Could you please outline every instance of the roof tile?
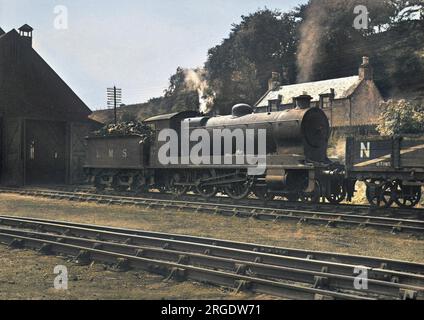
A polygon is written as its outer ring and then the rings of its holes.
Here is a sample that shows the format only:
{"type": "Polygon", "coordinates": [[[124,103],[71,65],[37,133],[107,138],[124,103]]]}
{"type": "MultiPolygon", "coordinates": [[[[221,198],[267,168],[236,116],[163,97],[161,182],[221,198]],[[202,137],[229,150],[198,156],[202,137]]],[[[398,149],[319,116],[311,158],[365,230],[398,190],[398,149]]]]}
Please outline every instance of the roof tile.
{"type": "Polygon", "coordinates": [[[312,97],[314,102],[319,100],[321,94],[331,93],[331,89],[335,89],[335,99],[341,99],[346,98],[353,94],[353,93],[362,81],[358,76],[352,76],[350,77],[342,78],[313,82],[282,86],[279,90],[271,91],[267,94],[257,103],[256,107],[267,107],[269,99],[270,100],[278,99],[279,94],[283,96],[282,105],[291,104],[294,98],[303,94],[306,93],[312,97]]]}

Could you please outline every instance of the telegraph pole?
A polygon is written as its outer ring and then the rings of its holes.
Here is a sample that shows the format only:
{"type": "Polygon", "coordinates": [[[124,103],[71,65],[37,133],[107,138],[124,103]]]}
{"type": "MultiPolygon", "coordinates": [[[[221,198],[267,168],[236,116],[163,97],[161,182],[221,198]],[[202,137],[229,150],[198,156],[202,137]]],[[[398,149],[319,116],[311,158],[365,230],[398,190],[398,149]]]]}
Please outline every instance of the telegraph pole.
{"type": "Polygon", "coordinates": [[[122,102],[122,89],[116,88],[116,86],[112,87],[114,88],[108,88],[107,91],[107,100],[108,108],[112,108],[113,106],[114,112],[114,120],[115,126],[117,123],[117,108],[122,102]]]}

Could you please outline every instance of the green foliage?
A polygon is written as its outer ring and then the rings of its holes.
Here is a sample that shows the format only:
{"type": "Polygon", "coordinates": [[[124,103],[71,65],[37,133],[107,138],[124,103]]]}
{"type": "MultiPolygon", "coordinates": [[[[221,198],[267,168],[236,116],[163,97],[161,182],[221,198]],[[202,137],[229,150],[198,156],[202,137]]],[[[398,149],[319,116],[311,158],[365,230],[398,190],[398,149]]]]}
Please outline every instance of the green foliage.
{"type": "MultiPolygon", "coordinates": [[[[311,27],[306,34],[317,32],[316,41],[303,41],[307,52],[316,53],[310,80],[321,80],[356,75],[363,55],[369,55],[374,69],[376,83],[385,96],[401,96],[406,92],[423,90],[424,76],[424,4],[422,0],[310,0],[307,4],[301,5],[290,12],[283,12],[264,9],[242,17],[242,22],[233,25],[229,36],[218,45],[209,50],[201,80],[208,80],[208,85],[202,84],[201,91],[205,97],[214,97],[215,102],[214,111],[223,114],[229,114],[233,105],[244,102],[253,105],[268,89],[268,82],[272,72],[280,72],[282,85],[295,83],[298,79],[302,28],[309,23],[311,27]],[[352,26],[355,16],[352,9],[357,5],[366,5],[369,11],[370,25],[368,30],[357,30],[352,26]],[[416,20],[417,14],[421,14],[420,20],[416,20]]],[[[142,120],[153,115],[199,109],[199,88],[187,85],[186,70],[180,67],[170,78],[170,84],[163,97],[155,98],[139,106],[138,111],[130,115],[123,115],[124,120],[142,120]]],[[[306,53],[304,62],[311,59],[306,53]]],[[[391,121],[387,113],[388,124],[391,121]]]]}
{"type": "Polygon", "coordinates": [[[403,134],[419,134],[424,133],[424,107],[420,105],[409,102],[405,100],[390,100],[382,104],[382,112],[379,119],[378,132],[384,136],[389,136],[403,134]]]}
{"type": "Polygon", "coordinates": [[[125,119],[141,121],[153,116],[160,114],[164,114],[190,110],[199,110],[199,99],[197,91],[187,87],[185,79],[185,73],[183,68],[178,67],[175,74],[171,75],[169,82],[170,82],[169,86],[165,91],[163,97],[152,98],[148,102],[138,105],[132,107],[138,111],[135,115],[128,111],[122,111],[129,116],[125,119]]]}
{"type": "Polygon", "coordinates": [[[187,86],[185,70],[178,66],[176,73],[171,76],[169,88],[165,92],[165,97],[164,102],[170,112],[178,112],[190,110],[199,110],[199,95],[197,91],[187,86]]]}
{"type": "Polygon", "coordinates": [[[216,93],[216,107],[221,114],[228,114],[234,104],[242,102],[253,104],[267,89],[267,83],[273,70],[283,74],[283,83],[292,83],[296,77],[296,61],[297,29],[298,23],[293,13],[283,13],[266,9],[243,17],[240,24],[234,25],[228,38],[219,45],[209,50],[208,59],[205,66],[208,73],[211,87],[216,93]]]}
{"type": "MultiPolygon", "coordinates": [[[[267,90],[267,83],[273,71],[282,73],[282,85],[295,83],[298,77],[298,63],[299,55],[301,28],[307,20],[313,19],[310,32],[318,32],[317,41],[306,41],[306,47],[310,47],[312,52],[316,51],[316,60],[310,80],[321,80],[356,75],[363,55],[369,55],[375,70],[376,83],[386,97],[402,91],[418,87],[424,82],[424,31],[424,22],[422,12],[424,6],[422,0],[311,0],[308,4],[297,7],[294,11],[286,13],[264,9],[243,17],[241,23],[234,25],[230,34],[221,44],[209,50],[208,59],[205,66],[209,76],[210,85],[217,95],[215,109],[222,114],[228,114],[235,103],[245,102],[253,105],[267,90]],[[353,8],[358,5],[365,5],[369,12],[370,23],[368,30],[358,30],[352,27],[355,16],[353,8]],[[412,14],[421,11],[421,20],[411,19],[412,14]]],[[[306,63],[310,58],[307,54],[304,59],[306,63]]]]}
{"type": "MultiPolygon", "coordinates": [[[[318,80],[336,78],[356,74],[362,56],[367,55],[371,57],[375,72],[377,84],[386,95],[390,95],[393,90],[397,90],[402,84],[402,80],[405,75],[411,76],[412,64],[416,62],[415,51],[423,48],[423,15],[420,21],[413,20],[411,13],[424,7],[424,2],[417,0],[408,1],[404,0],[310,0],[307,6],[298,12],[304,26],[309,23],[310,27],[305,32],[304,37],[312,41],[303,45],[314,47],[311,54],[315,53],[314,65],[308,80],[318,80]],[[356,17],[353,9],[358,5],[365,5],[369,12],[369,28],[364,30],[358,30],[351,25],[356,17]],[[403,62],[407,60],[411,61],[406,69],[403,62]],[[410,6],[420,5],[415,9],[410,6]]],[[[311,53],[300,60],[300,64],[308,63],[311,53]]],[[[423,61],[415,65],[424,67],[423,61]]],[[[420,83],[417,79],[414,83],[420,83]]],[[[301,52],[298,56],[302,57],[301,52]]]]}

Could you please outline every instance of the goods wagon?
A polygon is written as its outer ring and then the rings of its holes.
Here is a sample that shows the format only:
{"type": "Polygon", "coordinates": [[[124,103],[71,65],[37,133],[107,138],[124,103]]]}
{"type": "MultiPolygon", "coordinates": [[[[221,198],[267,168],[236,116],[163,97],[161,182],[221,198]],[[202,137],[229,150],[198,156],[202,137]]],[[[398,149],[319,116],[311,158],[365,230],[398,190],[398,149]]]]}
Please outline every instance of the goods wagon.
{"type": "Polygon", "coordinates": [[[364,181],[367,185],[367,197],[371,204],[379,206],[390,206],[395,203],[403,207],[412,207],[418,204],[421,198],[421,188],[424,183],[424,137],[418,136],[404,136],[400,137],[370,137],[348,138],[346,146],[346,166],[347,178],[353,181],[364,181]]]}

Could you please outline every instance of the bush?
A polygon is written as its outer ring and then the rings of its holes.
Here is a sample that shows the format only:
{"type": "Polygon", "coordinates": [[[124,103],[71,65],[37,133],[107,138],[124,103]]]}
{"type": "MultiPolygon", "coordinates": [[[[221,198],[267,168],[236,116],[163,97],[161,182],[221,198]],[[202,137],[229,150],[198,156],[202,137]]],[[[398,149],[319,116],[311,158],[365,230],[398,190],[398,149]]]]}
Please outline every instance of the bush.
{"type": "Polygon", "coordinates": [[[379,124],[377,129],[381,135],[386,136],[405,134],[424,134],[424,108],[417,104],[404,100],[390,100],[381,104],[382,112],[379,118],[379,124]]]}

